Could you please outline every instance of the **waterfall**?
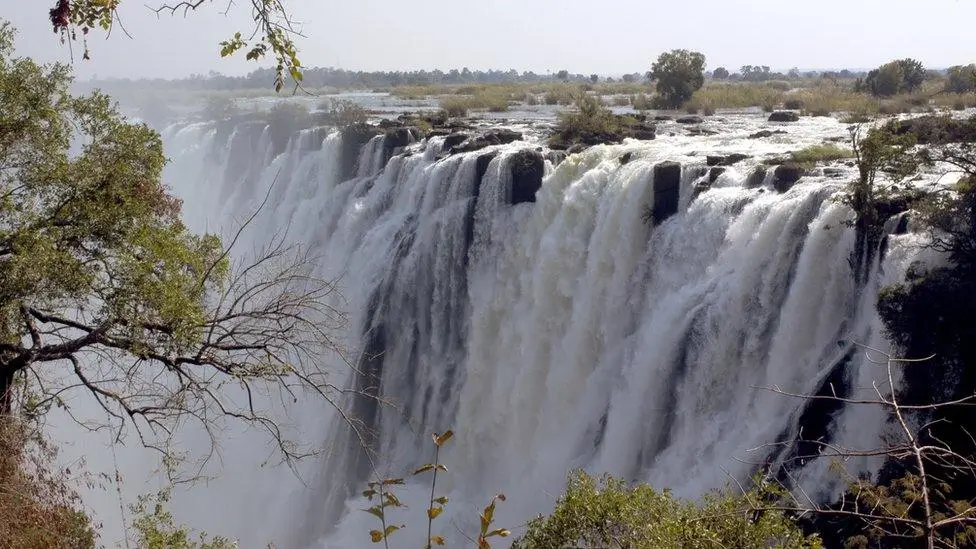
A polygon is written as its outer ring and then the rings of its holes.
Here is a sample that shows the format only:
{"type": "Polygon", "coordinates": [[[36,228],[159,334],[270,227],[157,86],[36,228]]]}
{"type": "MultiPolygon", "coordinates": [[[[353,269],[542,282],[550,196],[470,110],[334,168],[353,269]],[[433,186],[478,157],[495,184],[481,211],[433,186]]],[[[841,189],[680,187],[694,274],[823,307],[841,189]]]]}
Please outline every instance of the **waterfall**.
{"type": "MultiPolygon", "coordinates": [[[[268,195],[268,202],[249,233],[252,246],[274,233],[305,244],[321,257],[320,275],[337,279],[349,317],[348,332],[341,335],[354,365],[330,364],[348,387],[375,393],[389,405],[360,397],[347,404],[367,425],[380,474],[403,475],[432,457],[431,433],[453,428],[457,435],[441,454],[451,473],[442,476],[439,491],[452,497],[440,525],[454,539],[452,520],[469,528],[495,492],[509,495],[497,514],[499,525],[513,526],[550,509],[571,468],[608,472],[693,497],[749,475],[761,464],[787,457],[805,411],[804,402],[772,390],[811,395],[829,380],[856,395],[881,374],[854,344],[886,346],[874,303],[880,285],[899,280],[917,253],[917,234],[890,235],[883,260],[876,260],[867,283],[856,286],[848,260],[855,244],[849,208],[833,198],[847,179],[808,175],[785,193],[749,181],[756,158],[711,175],[689,137],[594,147],[554,165],[546,160],[544,180],[533,201],[512,204],[512,164],[519,152],[539,146],[531,139],[464,154],[444,155],[439,136],[389,153],[378,136],[361,149],[353,178],[342,181],[342,136],[326,128],[301,130],[278,155],[263,125],[197,123],[172,125],[163,134],[171,159],[165,178],[184,199],[185,218],[193,230],[216,230],[248,215],[268,195]],[[655,167],[666,161],[681,162],[676,214],[661,221],[647,218],[655,206],[655,167]]],[[[282,547],[351,547],[369,545],[367,531],[376,526],[357,497],[370,470],[352,432],[321,404],[303,402],[292,419],[300,435],[331,449],[323,459],[302,465],[299,476],[280,468],[255,473],[237,464],[183,511],[209,514],[208,531],[225,530],[259,545],[274,540],[282,547]]],[[[833,441],[867,444],[882,437],[884,424],[880,409],[846,405],[814,420],[833,441]]],[[[826,459],[811,459],[795,472],[808,492],[827,498],[837,486],[826,459]]],[[[400,492],[412,515],[394,521],[419,524],[429,488],[408,483],[400,492]]],[[[243,435],[231,442],[234,464],[259,451],[243,435]]],[[[755,148],[754,140],[724,140],[720,149],[755,148]]],[[[396,535],[423,544],[419,525],[396,535]]],[[[881,463],[866,458],[855,465],[874,474],[881,463]]],[[[796,139],[818,142],[816,128],[796,139]]]]}

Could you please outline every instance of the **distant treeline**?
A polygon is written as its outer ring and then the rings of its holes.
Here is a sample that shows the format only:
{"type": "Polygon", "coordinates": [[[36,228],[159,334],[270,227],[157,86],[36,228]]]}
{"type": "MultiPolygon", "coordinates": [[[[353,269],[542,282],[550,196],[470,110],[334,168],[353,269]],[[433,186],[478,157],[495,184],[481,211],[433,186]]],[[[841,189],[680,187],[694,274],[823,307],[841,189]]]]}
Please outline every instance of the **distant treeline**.
{"type": "MultiPolygon", "coordinates": [[[[311,88],[364,89],[385,89],[402,86],[489,84],[532,84],[550,82],[640,82],[646,79],[646,73],[637,72],[615,77],[601,77],[597,75],[572,74],[565,70],[540,75],[532,71],[502,70],[473,71],[468,69],[403,71],[355,71],[332,68],[309,68],[304,70],[303,86],[311,88]]],[[[86,85],[108,88],[118,91],[143,88],[182,90],[239,90],[268,88],[274,81],[276,73],[270,68],[256,70],[244,76],[228,76],[212,71],[206,75],[196,74],[182,79],[110,79],[92,80],[86,85]]],[[[786,73],[774,72],[766,66],[746,65],[734,73],[721,66],[708,75],[720,80],[762,81],[808,78],[827,78],[844,79],[862,77],[865,73],[852,71],[802,72],[794,69],[786,73]]]]}

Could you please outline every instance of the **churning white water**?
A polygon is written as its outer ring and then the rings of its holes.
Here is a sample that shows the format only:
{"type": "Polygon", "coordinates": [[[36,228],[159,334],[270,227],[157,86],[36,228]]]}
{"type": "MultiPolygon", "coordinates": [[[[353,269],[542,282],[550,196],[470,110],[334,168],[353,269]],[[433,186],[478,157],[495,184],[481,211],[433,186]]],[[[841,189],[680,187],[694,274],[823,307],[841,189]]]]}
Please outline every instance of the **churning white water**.
{"type": "MultiPolygon", "coordinates": [[[[517,150],[540,145],[530,141],[502,146],[487,166],[477,164],[487,150],[440,158],[441,138],[417,144],[386,162],[381,136],[362,148],[357,177],[342,182],[340,134],[321,128],[295,133],[279,155],[265,127],[248,123],[222,133],[209,123],[172,125],[163,135],[172,161],[165,178],[185,200],[185,219],[195,231],[225,229],[254,210],[271,188],[269,203],[248,233],[249,247],[282,230],[321,256],[320,275],[338,279],[350,323],[343,337],[358,375],[338,360],[328,365],[350,387],[378,384],[385,406],[349,401],[377,431],[378,474],[402,475],[432,458],[431,433],[452,429],[458,434],[441,455],[451,472],[440,477],[438,492],[452,496],[439,526],[446,538],[462,540],[455,527],[470,531],[480,509],[499,491],[509,496],[499,507],[498,524],[515,529],[531,516],[549,510],[570,469],[579,468],[646,481],[690,498],[752,473],[754,466],[787,455],[776,442],[795,438],[803,403],[768,389],[813,394],[833,372],[854,392],[881,376],[877,366],[863,359],[854,342],[886,347],[874,306],[878,286],[899,280],[917,253],[917,235],[891,235],[883,260],[875,259],[866,283],[856,286],[848,259],[855,245],[850,210],[832,197],[850,177],[807,176],[785,193],[745,184],[760,155],[786,152],[845,132],[834,119],[805,119],[785,136],[761,140],[744,138],[761,125],[754,116],[731,117],[718,136],[660,135],[656,141],[594,147],[555,166],[550,161],[535,202],[510,205],[511,161],[517,150]],[[653,167],[664,160],[682,163],[679,212],[655,227],[643,217],[654,201],[653,167]],[[696,185],[707,179],[704,153],[741,152],[757,156],[728,169],[696,197],[696,185]]],[[[234,533],[246,547],[369,547],[368,530],[377,526],[356,495],[367,483],[363,459],[347,428],[320,402],[299,402],[288,419],[303,439],[330,449],[324,458],[302,465],[299,476],[284,468],[256,467],[267,453],[263,440],[240,433],[225,444],[222,477],[180,499],[180,516],[211,531],[234,533]]],[[[834,440],[864,445],[880,438],[883,422],[879,409],[850,405],[819,421],[834,440]]],[[[394,512],[392,522],[408,524],[399,541],[420,547],[427,486],[422,483],[398,491],[410,508],[394,512]]],[[[826,460],[813,460],[796,472],[811,492],[831,490],[826,460]]],[[[871,473],[879,464],[866,461],[856,465],[871,473]]]]}

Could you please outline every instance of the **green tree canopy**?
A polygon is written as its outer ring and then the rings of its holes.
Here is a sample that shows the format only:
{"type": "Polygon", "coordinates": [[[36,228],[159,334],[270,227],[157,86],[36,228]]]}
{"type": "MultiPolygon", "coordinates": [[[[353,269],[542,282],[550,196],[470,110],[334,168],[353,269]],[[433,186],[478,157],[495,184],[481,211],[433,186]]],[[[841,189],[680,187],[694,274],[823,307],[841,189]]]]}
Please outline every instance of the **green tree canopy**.
{"type": "MultiPolygon", "coordinates": [[[[298,85],[302,80],[302,71],[295,40],[301,34],[284,5],[284,0],[249,0],[254,27],[250,32],[238,33],[219,44],[219,52],[222,57],[244,51],[247,59],[257,61],[268,55],[273,57],[277,65],[277,75],[274,85],[277,91],[281,90],[286,79],[290,78],[298,85]]],[[[84,47],[83,59],[88,59],[91,54],[88,47],[87,37],[91,31],[100,29],[106,32],[121,24],[118,13],[122,0],[56,0],[49,12],[49,17],[54,30],[60,37],[63,43],[81,41],[84,47]]],[[[186,15],[203,7],[214,5],[213,0],[183,0],[162,4],[154,9],[157,14],[186,15]]],[[[241,9],[232,2],[227,8],[241,9]]]]}
{"type": "Polygon", "coordinates": [[[705,56],[701,53],[681,49],[663,53],[653,65],[648,77],[656,82],[656,89],[664,106],[671,108],[677,108],[692,97],[695,92],[703,86],[704,78],[705,56]]]}
{"type": "Polygon", "coordinates": [[[898,93],[910,93],[920,89],[926,77],[926,72],[922,64],[916,60],[907,58],[889,62],[869,72],[863,85],[872,95],[882,97],[889,97],[898,93]]]}
{"type": "Polygon", "coordinates": [[[948,78],[945,87],[945,91],[952,93],[968,93],[976,91],[976,63],[963,66],[954,66],[949,68],[947,72],[948,78]]]}
{"type": "MultiPolygon", "coordinates": [[[[142,435],[155,433],[164,441],[175,424],[196,420],[208,428],[219,419],[230,417],[267,428],[286,457],[298,457],[304,452],[286,439],[272,418],[251,398],[253,390],[287,390],[296,399],[304,391],[328,398],[330,387],[320,364],[325,352],[335,347],[329,338],[340,317],[322,304],[333,286],[310,275],[310,257],[276,239],[249,264],[235,264],[219,236],[192,234],[180,219],[181,204],[160,181],[165,161],[160,136],[145,125],[128,123],[102,93],[77,98],[69,93],[70,74],[64,65],[43,66],[13,55],[13,32],[8,24],[0,28],[0,308],[0,412],[42,413],[53,405],[66,406],[68,393],[80,392],[95,399],[112,425],[134,424],[142,435]],[[225,398],[233,389],[247,398],[225,398]]],[[[165,451],[163,446],[144,436],[143,441],[165,451]]]]}

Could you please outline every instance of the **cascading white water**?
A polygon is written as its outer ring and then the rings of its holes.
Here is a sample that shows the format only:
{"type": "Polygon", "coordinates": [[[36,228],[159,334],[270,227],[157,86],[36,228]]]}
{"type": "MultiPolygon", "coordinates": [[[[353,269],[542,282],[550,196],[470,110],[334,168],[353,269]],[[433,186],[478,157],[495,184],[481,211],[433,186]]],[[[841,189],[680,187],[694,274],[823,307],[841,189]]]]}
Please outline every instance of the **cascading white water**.
{"type": "MultiPolygon", "coordinates": [[[[378,427],[379,473],[401,475],[431,458],[430,433],[454,428],[458,435],[441,456],[452,472],[443,476],[440,491],[452,495],[441,526],[454,538],[453,520],[464,529],[497,491],[509,495],[497,514],[500,525],[512,526],[550,508],[570,469],[579,468],[643,480],[691,498],[750,474],[754,465],[781,455],[776,443],[797,432],[802,403],[769,389],[812,394],[837,367],[850,390],[869,386],[878,368],[851,350],[855,342],[885,346],[873,304],[879,285],[899,280],[916,254],[914,234],[890,236],[885,260],[876,262],[864,287],[856,287],[848,260],[855,244],[848,208],[832,198],[844,180],[809,176],[782,195],[766,188],[746,188],[747,168],[730,168],[697,197],[695,187],[705,175],[691,137],[661,138],[653,142],[596,147],[551,166],[534,203],[509,205],[510,161],[526,142],[502,146],[487,166],[477,164],[485,151],[439,158],[441,137],[415,153],[386,160],[381,137],[364,146],[356,178],[340,182],[341,136],[323,129],[303,130],[276,156],[265,128],[245,125],[223,133],[210,124],[172,126],[163,135],[172,159],[166,178],[185,199],[186,222],[196,230],[213,230],[249,214],[271,188],[269,201],[250,234],[254,244],[287,226],[291,240],[304,243],[322,256],[321,275],[338,278],[350,319],[346,342],[368,382],[376,381],[390,406],[357,405],[378,427]],[[679,213],[655,227],[642,216],[654,201],[653,167],[664,159],[683,162],[679,213]]],[[[198,514],[207,530],[232,532],[256,547],[273,539],[282,547],[366,547],[374,520],[350,494],[362,488],[363,463],[345,428],[319,405],[309,404],[292,418],[303,437],[334,448],[324,461],[303,465],[301,481],[281,468],[255,474],[242,464],[255,448],[246,436],[229,442],[238,458],[217,484],[188,498],[184,515],[198,514]]],[[[878,409],[848,406],[825,420],[837,440],[878,440],[884,427],[878,409]]],[[[823,460],[814,460],[797,473],[811,492],[831,489],[830,473],[823,460]]],[[[429,487],[408,485],[400,491],[412,514],[393,521],[419,524],[429,487]]],[[[825,132],[814,128],[793,139],[793,147],[820,140],[825,132]]],[[[718,149],[757,147],[753,142],[725,139],[718,149]]],[[[396,535],[422,545],[419,525],[396,535]]],[[[870,473],[879,463],[860,463],[870,473]]],[[[792,145],[780,141],[773,153],[792,145]]]]}

